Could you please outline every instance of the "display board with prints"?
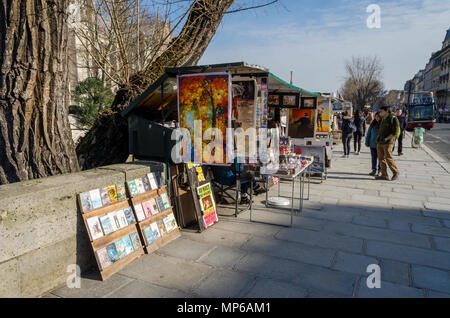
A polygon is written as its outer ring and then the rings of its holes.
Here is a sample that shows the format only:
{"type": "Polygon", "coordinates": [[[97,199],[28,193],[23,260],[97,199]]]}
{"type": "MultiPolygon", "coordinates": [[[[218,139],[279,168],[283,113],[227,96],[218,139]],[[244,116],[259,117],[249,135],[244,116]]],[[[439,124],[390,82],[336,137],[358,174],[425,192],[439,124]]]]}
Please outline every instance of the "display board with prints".
{"type": "Polygon", "coordinates": [[[164,182],[160,172],[152,172],[144,176],[127,182],[132,204],[137,220],[137,227],[140,233],[144,243],[146,252],[151,253],[170,242],[179,237],[180,233],[173,211],[170,199],[167,191],[167,187],[164,182]]]}
{"type": "Polygon", "coordinates": [[[136,217],[127,199],[124,182],[99,189],[95,189],[78,194],[78,201],[80,209],[90,240],[100,272],[102,279],[106,279],[144,254],[143,245],[139,236],[137,227],[136,217]]]}

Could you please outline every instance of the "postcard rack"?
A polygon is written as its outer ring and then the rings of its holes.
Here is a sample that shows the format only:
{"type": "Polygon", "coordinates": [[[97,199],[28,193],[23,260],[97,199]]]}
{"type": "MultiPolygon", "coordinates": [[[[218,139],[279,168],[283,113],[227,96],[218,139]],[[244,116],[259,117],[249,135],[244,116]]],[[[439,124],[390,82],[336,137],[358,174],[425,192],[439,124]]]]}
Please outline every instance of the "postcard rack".
{"type": "MultiPolygon", "coordinates": [[[[152,242],[148,242],[144,230],[153,224],[160,222],[171,214],[173,215],[173,209],[171,205],[166,209],[154,215],[149,216],[144,219],[140,220],[137,217],[137,227],[138,229],[145,247],[145,252],[149,254],[155,251],[176,239],[181,236],[181,234],[178,225],[173,229],[169,232],[163,234],[159,227],[160,237],[152,242]]],[[[132,205],[136,215],[137,215],[136,206],[145,202],[152,199],[155,199],[165,193],[167,194],[167,185],[164,185],[159,188],[148,191],[137,195],[131,198],[132,205]]]]}
{"type": "MultiPolygon", "coordinates": [[[[137,231],[138,233],[137,222],[130,224],[111,233],[95,239],[93,239],[87,220],[93,218],[103,216],[111,212],[124,209],[130,206],[128,200],[125,200],[113,203],[88,211],[81,214],[85,224],[89,237],[102,280],[105,280],[115,273],[119,271],[126,266],[131,263],[144,254],[144,250],[141,242],[140,248],[135,248],[133,252],[116,261],[104,268],[100,260],[97,252],[118,240],[119,240],[137,231]]],[[[79,200],[80,208],[82,203],[79,200]]]]}

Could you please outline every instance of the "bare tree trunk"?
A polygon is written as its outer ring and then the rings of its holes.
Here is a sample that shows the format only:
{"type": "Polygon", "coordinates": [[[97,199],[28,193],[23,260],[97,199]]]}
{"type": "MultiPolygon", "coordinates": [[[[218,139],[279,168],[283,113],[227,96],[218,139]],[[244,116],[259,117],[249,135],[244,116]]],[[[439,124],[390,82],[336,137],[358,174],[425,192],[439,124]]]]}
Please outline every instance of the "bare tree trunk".
{"type": "Polygon", "coordinates": [[[66,10],[69,0],[0,0],[0,184],[26,180],[75,171],[79,169],[68,120],[67,87],[68,78],[67,65],[67,37],[66,10]]]}
{"type": "Polygon", "coordinates": [[[141,93],[154,81],[163,74],[166,67],[177,67],[191,65],[196,65],[211,41],[224,15],[234,0],[196,0],[193,5],[183,28],[178,36],[171,41],[167,49],[146,69],[132,78],[129,86],[123,87],[118,91],[110,113],[101,114],[88,134],[81,139],[77,147],[77,153],[81,164],[84,169],[115,163],[124,162],[128,156],[128,131],[126,120],[120,116],[119,112],[141,93]]]}

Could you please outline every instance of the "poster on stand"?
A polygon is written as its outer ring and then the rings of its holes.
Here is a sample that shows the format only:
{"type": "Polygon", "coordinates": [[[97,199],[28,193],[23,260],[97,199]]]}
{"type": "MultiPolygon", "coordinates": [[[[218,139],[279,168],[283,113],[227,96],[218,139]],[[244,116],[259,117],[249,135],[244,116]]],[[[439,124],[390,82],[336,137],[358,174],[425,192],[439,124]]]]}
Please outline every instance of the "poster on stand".
{"type": "Polygon", "coordinates": [[[256,80],[244,80],[240,81],[232,81],[232,87],[233,97],[232,95],[233,104],[234,116],[236,120],[236,128],[240,126],[243,130],[247,130],[248,128],[255,127],[256,117],[255,107],[256,99],[256,80]]]}
{"type": "Polygon", "coordinates": [[[317,112],[316,134],[326,135],[329,134],[330,130],[330,119],[331,107],[331,103],[329,99],[320,99],[318,100],[317,111],[317,112]]]}
{"type": "Polygon", "coordinates": [[[311,138],[315,136],[315,117],[316,109],[289,109],[288,136],[295,139],[300,138],[311,138]]]}
{"type": "Polygon", "coordinates": [[[180,128],[186,128],[189,132],[191,137],[190,144],[190,149],[191,155],[187,156],[190,160],[185,160],[185,152],[189,152],[189,147],[182,146],[182,155],[186,162],[204,163],[213,164],[227,164],[226,143],[226,129],[230,128],[231,104],[231,75],[227,72],[220,73],[212,73],[181,75],[177,76],[178,88],[178,106],[179,122],[180,128]],[[201,142],[195,142],[194,136],[201,137],[201,142]]]}
{"type": "Polygon", "coordinates": [[[197,190],[199,198],[200,206],[202,211],[204,223],[205,223],[205,227],[209,227],[217,221],[218,221],[215,203],[213,197],[210,182],[201,186],[197,187],[197,190]]]}

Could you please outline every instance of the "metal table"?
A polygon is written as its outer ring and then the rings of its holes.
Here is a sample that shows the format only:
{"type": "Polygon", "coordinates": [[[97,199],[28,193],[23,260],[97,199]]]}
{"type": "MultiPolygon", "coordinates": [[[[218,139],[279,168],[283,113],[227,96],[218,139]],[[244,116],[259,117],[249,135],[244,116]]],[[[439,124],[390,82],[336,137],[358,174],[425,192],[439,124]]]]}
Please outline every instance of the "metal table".
{"type": "MultiPolygon", "coordinates": [[[[292,175],[277,174],[275,173],[273,174],[261,173],[266,176],[266,189],[267,187],[265,204],[266,208],[268,207],[269,189],[268,185],[268,181],[269,177],[276,177],[280,178],[289,179],[292,181],[292,194],[290,198],[291,202],[291,217],[290,226],[294,225],[293,224],[294,209],[295,189],[295,183],[296,179],[299,179],[300,186],[299,189],[299,198],[300,202],[298,212],[299,214],[303,208],[304,193],[306,174],[308,174],[308,192],[307,200],[309,200],[310,188],[310,181],[311,173],[310,168],[313,162],[309,162],[308,164],[299,169],[296,173],[292,175]]],[[[250,221],[253,222],[252,217],[253,208],[252,205],[252,199],[250,202],[250,221]]],[[[280,181],[278,184],[278,197],[280,197],[280,181]]],[[[279,207],[273,206],[274,208],[283,209],[279,207]]],[[[280,225],[271,223],[269,224],[276,225],[280,225]]]]}

